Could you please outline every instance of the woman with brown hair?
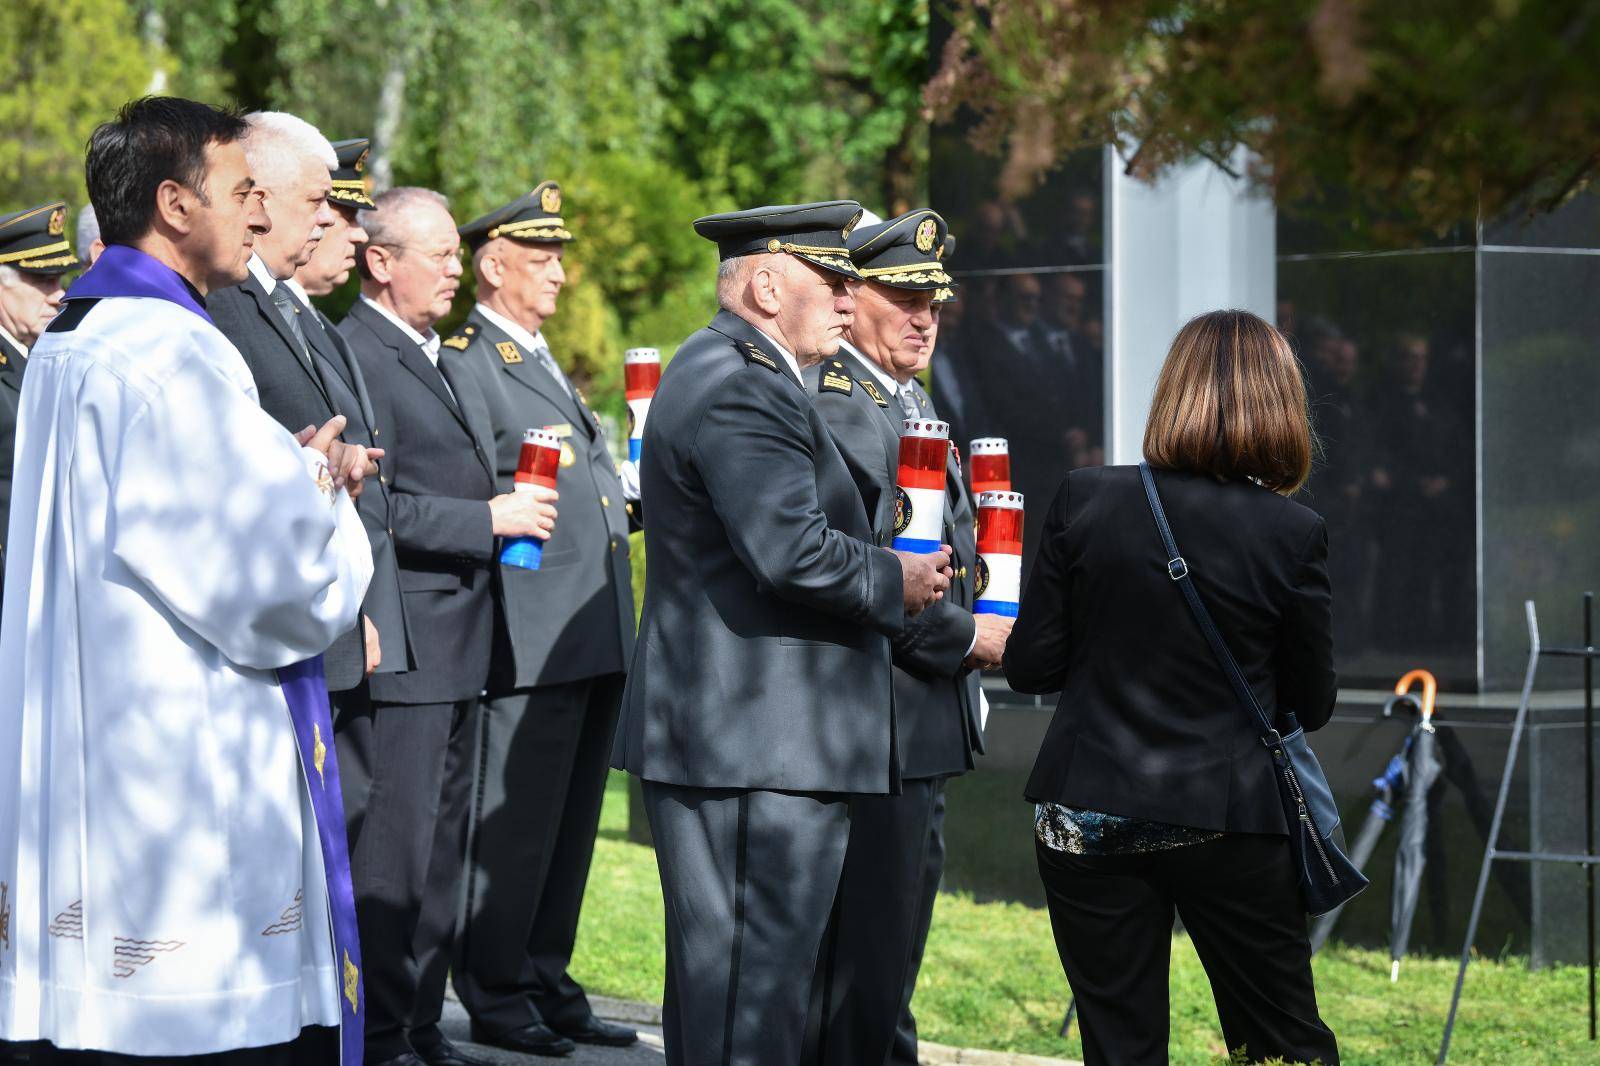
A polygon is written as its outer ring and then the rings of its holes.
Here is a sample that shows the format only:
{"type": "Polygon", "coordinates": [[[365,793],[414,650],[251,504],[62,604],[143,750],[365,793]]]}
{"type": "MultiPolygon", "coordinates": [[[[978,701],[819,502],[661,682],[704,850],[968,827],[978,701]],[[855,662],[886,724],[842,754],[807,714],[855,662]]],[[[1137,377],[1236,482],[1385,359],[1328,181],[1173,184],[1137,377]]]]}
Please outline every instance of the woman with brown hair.
{"type": "MultiPolygon", "coordinates": [[[[1012,688],[1028,693],[1062,692],[1025,792],[1036,807],[1036,849],[1058,951],[1077,1000],[1086,1064],[1167,1062],[1169,956],[1174,914],[1182,919],[1211,981],[1227,1047],[1249,1059],[1338,1062],[1336,1039],[1317,1014],[1305,920],[1270,758],[1174,581],[1136,465],[1074,470],[1067,476],[1051,506],[1003,665],[1012,688]]],[[[1198,316],[1179,330],[1158,380],[1142,447],[1195,585],[1266,714],[1293,711],[1308,731],[1327,722],[1335,701],[1326,533],[1320,516],[1288,498],[1308,477],[1313,449],[1301,368],[1281,333],[1252,313],[1221,310],[1198,316]]]]}

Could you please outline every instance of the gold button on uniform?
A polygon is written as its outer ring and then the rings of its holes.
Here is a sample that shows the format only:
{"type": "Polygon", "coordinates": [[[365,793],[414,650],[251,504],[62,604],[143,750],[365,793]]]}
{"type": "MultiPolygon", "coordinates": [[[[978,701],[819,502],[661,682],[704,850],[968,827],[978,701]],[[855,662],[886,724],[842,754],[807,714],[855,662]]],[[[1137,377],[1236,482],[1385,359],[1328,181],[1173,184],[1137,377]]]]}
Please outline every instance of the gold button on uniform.
{"type": "Polygon", "coordinates": [[[602,495],[601,500],[603,507],[609,507],[609,497],[606,495],[602,495]]]}

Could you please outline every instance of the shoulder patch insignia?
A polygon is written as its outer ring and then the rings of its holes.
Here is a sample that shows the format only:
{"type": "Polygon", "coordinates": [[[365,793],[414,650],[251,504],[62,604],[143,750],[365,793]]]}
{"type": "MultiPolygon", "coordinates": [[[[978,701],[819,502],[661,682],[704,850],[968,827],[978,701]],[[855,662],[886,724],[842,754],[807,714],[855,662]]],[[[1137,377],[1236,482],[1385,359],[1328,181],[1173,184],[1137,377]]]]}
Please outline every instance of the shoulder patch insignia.
{"type": "Polygon", "coordinates": [[[464,350],[469,346],[470,342],[469,338],[463,334],[456,334],[444,340],[441,345],[457,350],[464,350]]]}
{"type": "Polygon", "coordinates": [[[835,392],[844,395],[851,395],[854,382],[843,363],[837,360],[831,360],[824,366],[819,382],[818,391],[835,392]]]}
{"type": "Polygon", "coordinates": [[[779,372],[779,367],[776,361],[769,356],[753,343],[746,341],[738,342],[737,346],[747,361],[759,364],[775,372],[779,372]]]}
{"type": "Polygon", "coordinates": [[[886,408],[890,405],[883,395],[881,391],[874,382],[866,380],[861,380],[861,384],[864,390],[867,394],[878,406],[886,408]]]}
{"type": "Polygon", "coordinates": [[[509,340],[496,343],[496,349],[505,364],[517,364],[523,362],[523,357],[515,342],[509,340]]]}

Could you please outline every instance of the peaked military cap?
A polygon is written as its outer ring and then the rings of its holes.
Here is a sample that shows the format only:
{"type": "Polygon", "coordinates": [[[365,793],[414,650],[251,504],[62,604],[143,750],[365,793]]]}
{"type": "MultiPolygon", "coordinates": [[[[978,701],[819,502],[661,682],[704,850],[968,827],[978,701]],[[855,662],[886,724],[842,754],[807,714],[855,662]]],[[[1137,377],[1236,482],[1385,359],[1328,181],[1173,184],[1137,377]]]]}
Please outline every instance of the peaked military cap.
{"type": "Polygon", "coordinates": [[[948,229],[943,218],[931,209],[920,208],[874,226],[862,227],[849,238],[850,255],[863,279],[896,288],[916,290],[936,290],[952,283],[942,264],[948,229]]]}
{"type": "Polygon", "coordinates": [[[797,205],[777,205],[702,217],[694,222],[695,231],[701,236],[716,243],[722,260],[765,252],[787,252],[824,268],[853,278],[859,276],[851,260],[846,243],[863,212],[859,204],[849,199],[797,205]]]}
{"type": "Polygon", "coordinates": [[[357,138],[333,143],[338,165],[332,172],[332,190],[329,195],[329,200],[339,206],[351,209],[372,209],[376,206],[367,187],[366,166],[370,149],[370,138],[357,138]]]}
{"type": "Polygon", "coordinates": [[[0,265],[7,265],[29,273],[45,276],[59,275],[78,268],[81,264],[72,250],[65,234],[66,206],[61,200],[0,217],[0,265]]]}
{"type": "Polygon", "coordinates": [[[474,251],[495,237],[504,237],[527,243],[571,242],[574,238],[561,217],[562,196],[559,184],[553,181],[544,181],[527,194],[460,227],[458,232],[474,251]]]}
{"type": "MultiPolygon", "coordinates": [[[[953,280],[949,285],[936,289],[933,300],[933,304],[944,304],[956,302],[956,285],[953,280]]],[[[948,264],[952,259],[956,245],[956,240],[953,235],[946,234],[943,250],[942,262],[948,264]]]]}

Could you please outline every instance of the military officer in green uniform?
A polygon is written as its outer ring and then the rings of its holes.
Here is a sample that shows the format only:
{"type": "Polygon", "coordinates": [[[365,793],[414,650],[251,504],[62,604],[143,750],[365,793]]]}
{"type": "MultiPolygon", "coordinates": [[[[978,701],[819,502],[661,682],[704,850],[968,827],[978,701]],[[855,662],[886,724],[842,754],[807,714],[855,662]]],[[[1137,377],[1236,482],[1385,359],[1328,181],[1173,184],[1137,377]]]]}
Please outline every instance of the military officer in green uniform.
{"type": "Polygon", "coordinates": [[[64,295],[63,276],[81,265],[65,236],[66,206],[61,200],[0,216],[0,576],[3,576],[4,546],[7,541],[17,414],[27,352],[57,312],[64,295]]]}
{"type": "MultiPolygon", "coordinates": [[[[850,843],[818,976],[809,1040],[817,1046],[805,1059],[834,1066],[916,1063],[916,1036],[908,1008],[943,866],[942,806],[946,781],[974,767],[974,753],[983,751],[979,671],[999,662],[1012,620],[973,614],[976,549],[973,502],[954,451],[947,462],[943,539],[952,546],[955,577],[946,599],[910,620],[893,641],[893,694],[900,793],[852,797],[850,843]]],[[[936,419],[938,414],[916,376],[929,365],[936,336],[936,300],[953,298],[953,284],[943,261],[952,243],[941,215],[921,208],[887,221],[858,226],[848,244],[862,279],[855,287],[855,316],[838,354],[807,371],[806,382],[872,512],[880,544],[893,541],[899,437],[905,419],[936,419]]]]}
{"type": "Polygon", "coordinates": [[[583,991],[568,973],[595,838],[624,678],[635,640],[628,532],[636,504],[628,499],[598,418],[556,361],[540,329],[555,312],[566,279],[562,259],[573,234],[563,218],[560,185],[546,180],[531,192],[459,228],[473,255],[478,302],[460,329],[442,343],[441,360],[474,375],[489,402],[499,488],[510,492],[526,428],[551,428],[561,437],[558,518],[537,570],[501,565],[495,649],[483,715],[478,797],[472,819],[465,921],[458,935],[453,980],[478,1042],[541,1055],[571,1052],[574,1042],[620,1046],[636,1041],[634,1030],[596,1018],[583,991]]]}

